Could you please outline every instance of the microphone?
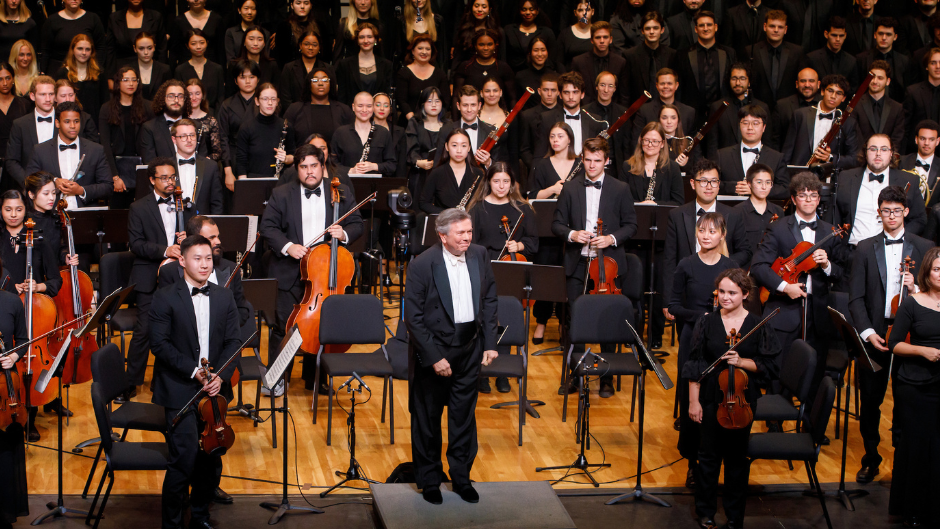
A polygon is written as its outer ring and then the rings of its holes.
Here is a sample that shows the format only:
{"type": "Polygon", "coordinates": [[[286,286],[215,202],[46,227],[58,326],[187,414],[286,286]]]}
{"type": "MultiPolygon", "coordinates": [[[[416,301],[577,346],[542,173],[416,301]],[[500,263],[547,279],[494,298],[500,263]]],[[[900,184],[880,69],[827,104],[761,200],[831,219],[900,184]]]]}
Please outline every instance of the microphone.
{"type": "Polygon", "coordinates": [[[367,385],[356,372],[353,372],[352,376],[359,382],[361,386],[371,393],[371,390],[367,385]]]}
{"type": "Polygon", "coordinates": [[[578,368],[581,366],[588,354],[592,354],[591,353],[590,349],[589,349],[585,351],[585,352],[574,367],[573,372],[577,372],[578,368]]]}
{"type": "Polygon", "coordinates": [[[350,376],[336,391],[342,390],[344,388],[350,384],[354,379],[359,378],[356,376],[350,376]]]}

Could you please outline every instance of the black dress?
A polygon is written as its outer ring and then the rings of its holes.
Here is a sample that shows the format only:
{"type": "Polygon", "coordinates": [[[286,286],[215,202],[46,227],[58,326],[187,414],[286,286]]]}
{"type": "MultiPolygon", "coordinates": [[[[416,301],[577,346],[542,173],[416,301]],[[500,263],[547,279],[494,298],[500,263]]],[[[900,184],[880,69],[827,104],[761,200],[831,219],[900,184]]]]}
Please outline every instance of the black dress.
{"type": "Polygon", "coordinates": [[[504,248],[507,240],[507,235],[504,231],[501,222],[503,216],[508,216],[510,231],[514,229],[522,212],[525,216],[512,239],[523,244],[522,254],[529,260],[538,252],[539,240],[535,216],[531,208],[526,204],[519,204],[520,212],[511,203],[501,204],[488,203],[485,199],[473,206],[469,212],[473,227],[473,243],[483,245],[487,250],[490,260],[496,260],[504,248]]]}
{"type": "Polygon", "coordinates": [[[187,61],[179,64],[176,68],[174,77],[185,84],[189,79],[198,78],[201,80],[205,88],[205,92],[203,96],[207,101],[210,107],[217,110],[222,103],[225,90],[224,75],[222,66],[209,60],[205,63],[203,69],[203,76],[199,78],[194,67],[187,61]]]}
{"type": "MultiPolygon", "coordinates": [[[[895,407],[894,427],[895,449],[889,508],[889,514],[908,518],[917,516],[924,526],[932,526],[940,521],[940,506],[933,500],[940,491],[940,483],[936,478],[940,469],[940,379],[940,363],[930,361],[920,356],[906,356],[896,355],[897,369],[894,385],[895,407]]],[[[940,312],[922,305],[911,296],[903,301],[898,309],[888,346],[893,351],[899,341],[909,333],[911,345],[940,348],[940,312]]]]}
{"type": "MultiPolygon", "coordinates": [[[[530,200],[534,200],[539,192],[555,184],[558,180],[567,178],[568,174],[562,175],[557,173],[549,158],[539,158],[534,161],[528,178],[529,190],[528,196],[530,200]]],[[[553,235],[540,237],[538,254],[534,258],[534,264],[559,266],[563,264],[563,241],[553,235]]],[[[532,314],[538,324],[546,324],[555,310],[555,303],[544,301],[535,301],[532,310],[532,314]]],[[[575,173],[571,178],[584,175],[583,163],[579,168],[579,160],[577,157],[568,173],[575,169],[575,173]]],[[[564,304],[558,303],[559,310],[564,304]]]]}
{"type": "MultiPolygon", "coordinates": [[[[151,75],[149,83],[144,83],[142,75],[141,76],[140,88],[142,97],[149,102],[153,100],[158,90],[162,84],[172,78],[172,72],[169,66],[165,63],[154,60],[151,64],[151,75]]],[[[141,71],[139,62],[136,57],[132,57],[118,64],[121,65],[128,64],[135,68],[139,75],[141,71]]]]}
{"type": "MultiPolygon", "coordinates": [[[[95,117],[99,116],[101,108],[110,98],[110,90],[108,89],[107,76],[105,72],[101,71],[97,80],[87,79],[83,81],[72,81],[72,85],[74,86],[76,99],[81,105],[84,111],[95,117]]],[[[55,79],[68,79],[68,70],[64,65],[55,74],[55,79]]]]}
{"type": "Polygon", "coordinates": [[[468,83],[481,92],[485,82],[494,78],[499,84],[503,94],[501,101],[505,109],[511,109],[517,99],[517,94],[515,84],[515,74],[508,64],[501,60],[489,65],[482,65],[475,58],[458,65],[454,75],[454,94],[459,93],[460,87],[468,83]]]}
{"type": "Polygon", "coordinates": [[[555,35],[552,29],[546,26],[538,26],[534,32],[527,34],[521,32],[518,24],[505,25],[504,32],[505,44],[500,50],[504,57],[504,59],[514,71],[519,71],[527,67],[528,48],[532,40],[536,37],[543,39],[546,43],[548,50],[548,56],[552,58],[552,53],[555,46],[555,35]]]}
{"type": "Polygon", "coordinates": [[[107,58],[109,54],[105,30],[101,20],[95,13],[86,11],[82,16],[74,20],[65,19],[58,13],[51,15],[42,26],[40,50],[42,59],[40,66],[41,72],[56,72],[61,66],[69,50],[72,39],[79,34],[88,35],[93,41],[99,63],[102,67],[106,66],[107,58]]]}
{"type": "MultiPolygon", "coordinates": [[[[28,217],[34,220],[37,229],[41,230],[42,242],[50,247],[51,254],[55,256],[57,265],[65,265],[65,259],[68,249],[67,240],[64,240],[59,216],[56,209],[54,209],[44,212],[40,212],[36,210],[29,212],[28,217]]],[[[59,277],[61,281],[61,275],[59,277]]]]}
{"type": "Polygon", "coordinates": [[[432,131],[425,128],[424,124],[411,117],[408,122],[405,132],[406,137],[405,162],[407,168],[408,184],[413,196],[419,196],[427,178],[428,171],[417,167],[416,162],[420,160],[433,160],[434,152],[431,151],[436,148],[439,131],[432,131]]]}
{"type": "Polygon", "coordinates": [[[36,50],[40,49],[40,33],[38,24],[34,18],[31,17],[23,21],[0,23],[0,58],[5,62],[8,60],[13,46],[17,41],[22,39],[30,42],[36,50]]]}
{"type": "Polygon", "coordinates": [[[241,125],[251,117],[258,114],[258,107],[254,102],[254,98],[244,99],[239,93],[223,101],[218,113],[218,120],[221,133],[227,143],[230,156],[228,166],[235,167],[235,150],[234,148],[237,144],[237,138],[241,125]]]}
{"type": "MultiPolygon", "coordinates": [[[[653,199],[657,204],[674,205],[681,205],[685,202],[684,195],[683,181],[680,168],[675,161],[671,160],[663,167],[657,168],[655,172],[656,181],[653,193],[653,199]]],[[[634,201],[639,202],[646,200],[651,178],[644,174],[635,174],[630,171],[630,165],[628,161],[624,161],[622,166],[621,175],[629,184],[634,201]]]]}
{"type": "MultiPolygon", "coordinates": [[[[209,17],[202,29],[207,41],[207,46],[204,56],[210,61],[220,64],[224,64],[224,34],[225,28],[222,16],[214,11],[210,11],[209,17]]],[[[188,34],[193,28],[185,14],[181,14],[174,20],[169,29],[170,41],[170,65],[179,64],[189,60],[191,56],[187,46],[188,34]]]]}
{"type": "Polygon", "coordinates": [[[555,70],[551,68],[547,65],[541,69],[536,69],[530,64],[522,70],[513,68],[516,72],[515,77],[515,85],[517,91],[521,98],[526,88],[531,88],[536,94],[530,97],[524,106],[524,109],[532,108],[542,103],[537,93],[537,90],[540,86],[542,76],[549,74],[558,74],[555,70]]]}
{"type": "MultiPolygon", "coordinates": [[[[21,425],[16,422],[0,433],[0,467],[3,477],[0,481],[0,519],[7,524],[15,523],[17,518],[29,514],[24,432],[21,425]]],[[[9,350],[15,345],[26,342],[28,338],[24,305],[16,295],[6,291],[0,291],[0,331],[5,349],[9,350]]]]}
{"type": "Polygon", "coordinates": [[[331,142],[334,131],[340,127],[354,122],[355,118],[350,106],[331,100],[328,105],[315,105],[310,103],[294,102],[285,113],[285,117],[291,124],[294,130],[296,144],[299,145],[305,142],[309,135],[316,133],[323,135],[327,143],[331,142]]]}
{"type": "Polygon", "coordinates": [[[428,214],[437,214],[448,208],[453,208],[458,206],[475,180],[483,175],[482,170],[467,163],[467,169],[459,185],[457,183],[456,178],[450,164],[446,163],[434,168],[430,173],[420,196],[419,203],[420,209],[428,214]]]}
{"type": "MultiPolygon", "coordinates": [[[[554,59],[556,64],[562,71],[566,71],[570,69],[573,58],[584,53],[592,51],[593,45],[590,38],[582,39],[575,36],[570,26],[563,29],[560,33],[554,49],[554,59]]],[[[584,80],[586,84],[589,82],[593,83],[593,80],[584,80]]]]}
{"type": "MultiPolygon", "coordinates": [[[[45,294],[51,297],[55,296],[63,283],[58,271],[56,250],[53,245],[47,244],[41,240],[34,243],[33,254],[33,280],[38,284],[43,283],[47,284],[45,294]]],[[[25,282],[27,272],[26,261],[26,248],[21,244],[16,252],[10,231],[4,226],[0,230],[0,257],[2,257],[3,267],[9,272],[11,280],[14,285],[25,282]]]]}
{"type": "MultiPolygon", "coordinates": [[[[154,36],[155,53],[153,59],[165,62],[167,58],[167,41],[166,36],[167,30],[164,25],[163,17],[158,11],[144,8],[141,28],[127,28],[126,10],[121,10],[111,13],[109,19],[108,36],[109,46],[112,56],[110,63],[116,65],[128,60],[137,58],[134,49],[135,37],[142,32],[146,32],[154,36]]],[[[113,66],[109,71],[113,72],[117,69],[113,66]]]]}
{"type": "MultiPolygon", "coordinates": [[[[534,161],[529,176],[529,191],[528,198],[531,200],[536,199],[539,192],[554,185],[560,180],[566,179],[569,175],[567,174],[562,175],[557,173],[549,157],[544,158],[539,158],[534,161]]],[[[577,168],[576,172],[571,178],[584,174],[583,164],[579,164],[579,157],[576,157],[570,171],[577,168]]]]}
{"type": "Polygon", "coordinates": [[[445,73],[440,67],[436,67],[431,75],[426,79],[419,79],[409,67],[405,66],[400,69],[396,76],[396,98],[402,117],[417,111],[421,92],[427,87],[435,86],[441,91],[442,107],[442,112],[446,112],[450,104],[450,98],[449,83],[445,73]]]}
{"type": "Polygon", "coordinates": [[[375,71],[367,76],[362,74],[359,67],[358,54],[340,61],[336,66],[336,85],[339,100],[351,106],[355,95],[364,91],[372,95],[379,93],[389,93],[392,83],[392,62],[375,54],[375,71]]]}
{"type": "MultiPolygon", "coordinates": [[[[306,78],[309,72],[306,68],[302,59],[297,59],[287,63],[281,71],[281,77],[279,87],[279,95],[281,107],[285,109],[289,107],[295,102],[302,100],[304,92],[304,85],[307,83],[306,78]]],[[[318,58],[315,61],[313,68],[316,69],[329,68],[329,66],[318,58]]]]}
{"type": "Polygon", "coordinates": [[[6,113],[0,111],[0,160],[6,157],[6,150],[14,120],[30,112],[29,105],[26,99],[14,95],[9,108],[6,113]]]}
{"type": "MultiPolygon", "coordinates": [[[[378,164],[377,172],[389,177],[396,176],[399,146],[395,142],[390,131],[384,127],[376,125],[372,133],[370,148],[366,161],[378,164]]],[[[334,133],[330,142],[330,150],[331,156],[339,167],[351,168],[359,162],[364,150],[364,144],[355,128],[354,124],[339,127],[334,133]]]]}
{"type": "MultiPolygon", "coordinates": [[[[275,172],[274,150],[278,145],[287,120],[275,115],[266,116],[259,113],[243,123],[238,132],[236,147],[236,155],[235,176],[246,175],[250,178],[268,178],[273,177],[275,172]]],[[[294,152],[295,147],[289,125],[287,125],[288,130],[285,142],[285,151],[290,154],[294,152]]]]}
{"type": "MultiPolygon", "coordinates": [[[[346,29],[346,17],[342,17],[334,36],[335,40],[332,57],[333,57],[332,63],[336,64],[341,60],[348,57],[355,56],[360,51],[356,37],[349,34],[346,29]]],[[[370,23],[377,27],[380,35],[385,35],[385,28],[382,22],[373,18],[368,18],[364,19],[357,19],[357,24],[370,23]]],[[[377,41],[373,50],[376,55],[389,59],[388,52],[380,41],[377,41]]]]}

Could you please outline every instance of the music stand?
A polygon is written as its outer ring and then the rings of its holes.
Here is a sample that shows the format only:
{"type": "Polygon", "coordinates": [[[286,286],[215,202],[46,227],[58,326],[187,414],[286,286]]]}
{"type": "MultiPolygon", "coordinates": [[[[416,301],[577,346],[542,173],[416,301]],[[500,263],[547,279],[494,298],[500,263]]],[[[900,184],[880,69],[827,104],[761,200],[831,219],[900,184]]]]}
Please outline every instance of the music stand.
{"type": "Polygon", "coordinates": [[[434,246],[440,242],[440,239],[436,231],[436,220],[439,214],[429,214],[426,215],[424,224],[422,228],[422,245],[426,247],[434,246]]]}
{"type": "Polygon", "coordinates": [[[836,497],[848,511],[855,511],[852,497],[863,497],[868,495],[869,491],[858,489],[846,490],[845,481],[847,451],[849,427],[849,415],[848,411],[850,400],[851,385],[850,381],[853,362],[857,365],[856,369],[866,369],[876,373],[882,369],[880,365],[873,361],[867,352],[863,341],[860,337],[855,328],[848,323],[844,315],[832,307],[827,307],[833,322],[839,330],[848,349],[848,363],[845,376],[846,396],[846,412],[843,424],[842,441],[843,441],[840,480],[838,491],[830,493],[825,493],[821,490],[815,491],[819,494],[836,497]]]}
{"type": "Polygon", "coordinates": [[[240,254],[244,254],[249,246],[254,242],[257,231],[258,218],[250,215],[208,215],[207,217],[215,221],[218,227],[221,240],[226,241],[224,249],[228,251],[234,251],[240,254]]]}
{"type": "Polygon", "coordinates": [[[142,198],[153,191],[153,186],[149,180],[148,167],[147,165],[138,165],[136,168],[135,200],[142,198]]]}
{"type": "MultiPolygon", "coordinates": [[[[650,245],[649,270],[649,291],[643,294],[648,295],[647,326],[647,348],[651,351],[654,338],[652,334],[654,297],[657,293],[655,289],[655,261],[656,241],[665,241],[669,213],[677,206],[671,205],[649,204],[635,204],[634,207],[637,213],[637,231],[631,241],[649,241],[650,245]]],[[[656,356],[665,356],[669,353],[660,351],[652,351],[656,356]]]]}
{"type": "Polygon", "coordinates": [[[718,203],[731,207],[734,207],[746,200],[750,198],[748,196],[730,195],[719,195],[716,199],[718,203]]]}
{"type": "MultiPolygon", "coordinates": [[[[565,272],[563,266],[538,265],[527,262],[499,261],[491,261],[497,288],[497,295],[513,296],[522,301],[525,312],[526,345],[525,350],[528,356],[531,301],[567,302],[565,272]]],[[[544,405],[542,401],[526,399],[525,406],[526,412],[534,418],[541,418],[535,410],[533,406],[544,405]]],[[[492,410],[517,405],[519,400],[491,405],[492,410]]],[[[527,395],[527,380],[528,362],[524,361],[525,375],[521,395],[527,395]]]]}
{"type": "Polygon", "coordinates": [[[104,209],[79,208],[70,211],[73,233],[76,245],[90,245],[97,244],[99,248],[99,256],[104,254],[103,247],[105,243],[126,243],[129,239],[127,227],[129,210],[123,209],[108,210],[104,209]]]}
{"type": "Polygon", "coordinates": [[[261,217],[273,190],[278,184],[278,179],[274,178],[247,178],[236,180],[234,185],[233,202],[233,210],[242,214],[253,215],[261,217]]]}
{"type": "MultiPolygon", "coordinates": [[[[535,199],[530,201],[531,206],[535,215],[537,231],[539,238],[550,238],[557,239],[557,236],[553,233],[552,228],[554,213],[557,206],[557,199],[535,199]]],[[[565,301],[560,304],[558,313],[560,334],[559,346],[542,349],[532,353],[533,356],[540,356],[544,354],[556,352],[563,353],[565,348],[561,344],[566,342],[567,329],[565,323],[568,307],[565,291],[565,301]]],[[[562,371],[562,383],[564,380],[564,371],[562,371]]],[[[560,281],[565,284],[565,277],[560,281]]],[[[535,298],[539,301],[551,301],[549,300],[542,300],[535,298]]]]}

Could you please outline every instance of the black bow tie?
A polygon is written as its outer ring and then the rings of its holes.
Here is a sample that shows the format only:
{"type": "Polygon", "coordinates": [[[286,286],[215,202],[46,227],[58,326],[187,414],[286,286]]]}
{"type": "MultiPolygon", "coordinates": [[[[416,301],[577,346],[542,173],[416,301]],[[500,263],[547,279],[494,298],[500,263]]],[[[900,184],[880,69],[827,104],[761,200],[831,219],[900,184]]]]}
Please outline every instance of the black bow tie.
{"type": "Polygon", "coordinates": [[[475,122],[471,124],[465,123],[462,124],[462,128],[465,130],[468,129],[477,130],[478,128],[478,123],[475,122]]]}
{"type": "Polygon", "coordinates": [[[744,153],[750,153],[759,154],[760,150],[759,148],[748,148],[744,147],[743,150],[744,153]]]}
{"type": "Polygon", "coordinates": [[[159,198],[157,199],[157,203],[158,205],[163,204],[170,204],[172,201],[172,197],[165,197],[163,198],[159,198]]]}
{"type": "Polygon", "coordinates": [[[823,113],[818,115],[818,119],[822,120],[823,119],[827,119],[831,120],[834,118],[834,114],[835,113],[832,112],[828,113],[823,113]]]}
{"type": "Polygon", "coordinates": [[[195,157],[191,157],[193,158],[185,159],[180,159],[179,161],[179,165],[184,165],[188,164],[191,165],[195,165],[195,157]]]}
{"type": "Polygon", "coordinates": [[[69,145],[61,144],[59,145],[59,149],[60,151],[64,151],[68,149],[72,149],[77,150],[77,145],[78,144],[74,143],[69,145]]]}
{"type": "Polygon", "coordinates": [[[868,179],[869,182],[874,181],[878,181],[879,183],[883,183],[884,181],[884,175],[883,173],[879,174],[876,174],[870,173],[868,179]]]}
{"type": "Polygon", "coordinates": [[[920,167],[924,168],[925,171],[929,171],[930,167],[930,164],[928,164],[918,159],[918,160],[915,161],[915,167],[920,167]]]}
{"type": "Polygon", "coordinates": [[[903,241],[903,237],[896,239],[890,239],[886,238],[885,240],[885,244],[886,246],[896,244],[903,244],[904,240],[903,241]]]}
{"type": "Polygon", "coordinates": [[[47,117],[37,117],[38,122],[43,122],[52,123],[53,121],[52,115],[47,117]]]}
{"type": "Polygon", "coordinates": [[[817,229],[817,220],[816,222],[815,220],[811,222],[799,221],[799,228],[801,232],[804,228],[808,228],[814,231],[817,229]]]}
{"type": "Polygon", "coordinates": [[[600,181],[592,181],[586,178],[584,182],[585,187],[593,187],[597,189],[601,189],[602,187],[602,182],[600,181]]]}
{"type": "Polygon", "coordinates": [[[210,287],[207,283],[204,287],[200,288],[192,287],[191,294],[194,297],[199,294],[209,295],[209,291],[210,287]]]}
{"type": "Polygon", "coordinates": [[[696,213],[697,217],[698,217],[702,216],[706,214],[706,212],[703,208],[699,208],[696,213]]]}
{"type": "Polygon", "coordinates": [[[319,187],[312,189],[306,189],[304,190],[305,198],[309,198],[313,195],[321,196],[321,189],[322,188],[319,187]]]}
{"type": "Polygon", "coordinates": [[[566,113],[565,115],[565,119],[568,120],[580,120],[580,114],[572,115],[570,115],[566,113]]]}

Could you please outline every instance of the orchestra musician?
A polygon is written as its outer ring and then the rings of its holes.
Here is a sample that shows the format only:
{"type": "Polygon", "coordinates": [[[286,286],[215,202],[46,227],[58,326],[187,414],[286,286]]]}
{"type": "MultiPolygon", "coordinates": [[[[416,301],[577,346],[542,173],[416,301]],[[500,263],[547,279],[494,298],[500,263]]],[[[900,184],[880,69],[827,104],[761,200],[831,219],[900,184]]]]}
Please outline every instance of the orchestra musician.
{"type": "Polygon", "coordinates": [[[452,207],[440,213],[435,227],[442,243],[422,253],[411,262],[404,304],[405,320],[410,334],[409,371],[409,410],[411,414],[412,446],[416,483],[426,501],[438,505],[443,502],[440,485],[444,477],[441,455],[442,438],[441,419],[446,405],[448,420],[448,447],[446,452],[453,489],[465,502],[478,503],[480,498],[470,481],[470,472],[478,450],[475,412],[480,365],[489,365],[497,356],[497,304],[496,284],[486,251],[483,247],[471,244],[473,227],[469,213],[452,207]]]}
{"type": "Polygon", "coordinates": [[[715,282],[720,310],[700,317],[692,332],[690,356],[681,373],[683,378],[689,380],[689,417],[699,425],[701,437],[698,453],[699,464],[696,476],[695,511],[700,528],[717,529],[714,518],[717,511],[718,479],[724,462],[723,508],[728,519],[727,528],[743,528],[750,463],[747,458],[747,445],[753,421],[744,428],[728,429],[719,424],[717,416],[724,395],[719,386],[719,376],[729,365],[745,371],[749,379],[747,387],[743,391],[746,400],[753,410],[761,393],[778,374],[777,361],[781,348],[774,331],[769,325],[762,326],[754,336],[740,343],[733,352],[728,352],[728,335],[733,329],[742,335],[749,333],[759,322],[759,318],[745,309],[744,302],[749,295],[756,295],[757,291],[747,273],[738,267],[721,272],[715,282]],[[723,357],[725,362],[698,383],[699,377],[712,362],[723,357]]]}
{"type": "MultiPolygon", "coordinates": [[[[329,146],[324,136],[318,133],[313,133],[307,139],[306,143],[316,147],[323,152],[329,179],[331,180],[334,175],[339,178],[340,182],[348,186],[354,194],[355,189],[348,175],[348,168],[342,167],[338,167],[334,164],[330,155],[329,146]]],[[[293,183],[297,181],[297,171],[295,165],[284,167],[278,180],[278,186],[288,183],[293,183]]]]}
{"type": "Polygon", "coordinates": [[[662,109],[669,104],[677,108],[678,125],[686,133],[692,131],[696,122],[696,112],[694,108],[677,100],[676,95],[679,88],[679,81],[678,74],[670,68],[662,68],[656,72],[656,93],[653,99],[643,104],[633,119],[633,129],[632,138],[639,138],[642,130],[647,123],[659,120],[662,109]]]}
{"type": "Polygon", "coordinates": [[[464,131],[469,139],[470,153],[481,166],[488,167],[491,159],[500,159],[501,147],[498,142],[493,148],[491,152],[482,151],[480,148],[490,133],[495,132],[496,128],[489,124],[480,120],[479,115],[482,103],[482,99],[478,90],[470,84],[461,86],[459,92],[455,92],[457,99],[456,103],[459,113],[459,120],[445,123],[440,129],[434,159],[434,167],[438,167],[440,163],[447,144],[449,143],[452,131],[459,129],[464,131]]]}
{"type": "MultiPolygon", "coordinates": [[[[597,256],[595,248],[605,249],[604,256],[613,258],[618,266],[619,277],[614,280],[619,284],[623,275],[628,273],[623,245],[637,232],[637,220],[629,187],[618,179],[605,176],[605,169],[609,156],[609,146],[604,138],[591,138],[584,142],[582,155],[585,174],[574,178],[563,186],[553,218],[552,231],[558,237],[567,242],[563,259],[566,275],[567,296],[570,308],[585,290],[585,284],[590,258],[597,256]],[[606,232],[598,237],[596,230],[598,219],[602,219],[606,232]]],[[[600,377],[600,396],[606,399],[614,395],[612,375],[600,377]]],[[[559,388],[559,392],[577,390],[572,376],[568,388],[559,388]]],[[[614,352],[615,348],[612,344],[602,346],[603,352],[614,352]]],[[[579,354],[583,349],[583,345],[578,345],[575,352],[579,354]]]]}
{"type": "Polygon", "coordinates": [[[22,187],[28,174],[26,167],[30,161],[36,146],[56,137],[54,121],[55,89],[55,81],[52,77],[40,75],[33,78],[30,84],[29,96],[35,106],[32,112],[13,121],[6,151],[4,169],[22,187]]]}
{"type": "MultiPolygon", "coordinates": [[[[200,359],[207,358],[211,368],[220,367],[231,357],[240,353],[239,313],[232,291],[210,283],[208,279],[213,270],[213,249],[208,239],[199,235],[192,235],[183,240],[179,247],[179,263],[183,271],[183,281],[154,293],[150,311],[150,342],[155,359],[152,386],[154,403],[165,407],[167,425],[171,424],[190,398],[203,388],[209,397],[215,397],[222,390],[222,382],[230,379],[235,369],[234,362],[221,372],[213,373],[211,382],[200,366],[200,359]]],[[[170,427],[166,436],[169,452],[168,462],[162,490],[162,529],[173,529],[181,527],[185,496],[188,491],[191,508],[190,528],[210,529],[209,506],[215,496],[223,466],[221,455],[211,455],[200,449],[197,409],[190,408],[175,426],[170,427]]]]}
{"type": "Polygon", "coordinates": [[[136,151],[144,163],[148,163],[155,157],[173,157],[175,150],[169,127],[173,123],[192,113],[191,103],[183,82],[172,78],[162,84],[155,95],[152,104],[152,108],[154,117],[141,125],[136,138],[137,146],[136,151]]]}
{"type": "Polygon", "coordinates": [[[620,178],[628,183],[634,201],[638,203],[681,205],[684,201],[684,189],[679,165],[674,160],[670,160],[666,142],[666,134],[659,122],[655,121],[647,124],[642,130],[631,157],[625,161],[620,169],[620,178]],[[648,199],[652,185],[652,198],[648,199]]]}
{"type": "MultiPolygon", "coordinates": [[[[11,527],[18,517],[29,515],[25,444],[23,428],[19,423],[14,422],[4,431],[0,431],[0,469],[3,469],[4,478],[0,482],[0,527],[11,527]]],[[[0,339],[8,352],[14,346],[26,342],[28,338],[26,317],[24,305],[15,294],[0,289],[0,339]]],[[[20,357],[16,352],[0,360],[0,368],[16,370],[15,364],[20,357]]],[[[5,262],[0,257],[0,271],[5,262]]]]}
{"type": "MultiPolygon", "coordinates": [[[[739,128],[740,142],[718,150],[716,160],[723,169],[720,193],[726,195],[750,195],[751,187],[746,178],[747,171],[756,163],[770,167],[772,171],[773,188],[768,191],[770,200],[786,200],[789,192],[789,177],[781,153],[762,143],[762,138],[767,127],[769,115],[764,106],[750,104],[742,107],[737,113],[737,124],[739,128]]],[[[725,112],[722,117],[729,113],[725,112]]]]}
{"type": "MultiPolygon", "coordinates": [[[[363,233],[363,223],[358,211],[354,212],[336,226],[332,226],[333,208],[329,184],[324,178],[329,173],[326,169],[326,159],[322,150],[310,144],[306,144],[299,147],[294,154],[298,182],[276,187],[272,193],[260,222],[259,229],[272,251],[272,258],[268,268],[270,277],[278,279],[275,325],[270,332],[268,366],[273,365],[277,358],[277,346],[286,334],[286,325],[295,305],[300,303],[304,292],[304,285],[300,279],[300,262],[314,243],[328,242],[334,237],[347,246],[363,233]],[[319,239],[314,239],[328,227],[328,233],[319,239]]],[[[340,216],[348,212],[355,206],[352,191],[348,186],[340,184],[340,216]]],[[[302,374],[307,389],[314,389],[316,366],[312,356],[307,356],[302,374]]],[[[283,380],[274,390],[277,397],[283,390],[283,380]]]]}
{"type": "Polygon", "coordinates": [[[467,130],[460,128],[452,128],[443,142],[444,156],[436,162],[435,167],[430,173],[422,189],[418,204],[420,209],[428,214],[436,214],[446,209],[457,207],[475,181],[483,176],[483,170],[475,164],[471,164],[468,160],[471,152],[471,139],[467,130]]]}
{"type": "Polygon", "coordinates": [[[236,161],[234,173],[238,179],[253,178],[272,178],[276,171],[276,163],[280,162],[286,166],[293,164],[293,157],[290,153],[294,151],[293,131],[288,121],[278,116],[279,101],[277,89],[271,83],[264,83],[258,87],[255,103],[258,109],[257,114],[247,118],[242,122],[237,134],[235,153],[236,161]]]}
{"type": "Polygon", "coordinates": [[[55,177],[50,173],[43,171],[38,171],[27,176],[24,187],[31,207],[28,208],[28,216],[33,219],[36,224],[36,228],[42,236],[43,243],[51,248],[51,254],[57,257],[57,264],[65,255],[59,253],[63,250],[61,228],[59,224],[59,216],[57,210],[57,189],[55,183],[55,177]]]}
{"type": "MultiPolygon", "coordinates": [[[[914,128],[916,151],[900,156],[898,168],[904,170],[917,172],[928,190],[934,190],[940,171],[940,163],[935,164],[934,159],[940,133],[940,124],[932,120],[921,120],[914,128]]],[[[940,196],[933,192],[930,202],[925,205],[929,208],[936,204],[935,196],[940,196]]],[[[926,233],[924,237],[931,238],[926,233]]],[[[932,221],[928,221],[929,226],[932,221]]]]}
{"type": "Polygon", "coordinates": [[[582,105],[585,84],[580,74],[572,71],[560,76],[559,81],[562,105],[557,105],[552,109],[543,113],[540,118],[541,127],[536,134],[533,155],[537,159],[551,152],[549,138],[550,129],[555,123],[564,122],[570,126],[574,134],[573,146],[576,154],[580,155],[583,143],[588,139],[596,137],[611,125],[607,122],[599,120],[584,109],[582,105]]]}
{"type": "Polygon", "coordinates": [[[776,214],[778,220],[784,216],[784,209],[769,201],[768,197],[774,187],[774,173],[770,166],[762,163],[754,163],[747,169],[745,181],[749,187],[748,198],[733,208],[740,213],[745,229],[747,246],[753,255],[764,234],[776,214]]]}
{"type": "Polygon", "coordinates": [[[854,119],[846,119],[837,135],[828,147],[822,148],[819,145],[831,129],[836,113],[845,100],[850,89],[849,83],[842,75],[830,74],[823,78],[820,85],[821,98],[816,106],[803,107],[795,109],[781,150],[786,165],[804,165],[813,157],[816,161],[833,162],[837,169],[848,169],[856,166],[856,154],[858,150],[858,142],[854,119]]]}
{"type": "MultiPolygon", "coordinates": [[[[186,236],[185,231],[177,231],[177,217],[174,207],[173,193],[177,179],[176,164],[173,158],[157,157],[148,162],[148,175],[154,190],[132,204],[128,216],[128,228],[129,246],[135,256],[129,282],[135,285],[135,290],[138,313],[127,355],[127,367],[126,371],[129,387],[123,399],[133,398],[137,393],[137,386],[143,384],[151,346],[149,329],[150,307],[157,287],[160,264],[166,259],[180,259],[180,243],[186,236]]],[[[190,209],[184,209],[184,219],[188,220],[195,213],[190,209]]]]}
{"type": "Polygon", "coordinates": [[[189,201],[195,209],[195,214],[206,214],[217,215],[222,214],[223,204],[222,189],[222,179],[216,162],[197,154],[197,127],[195,123],[186,117],[170,126],[170,131],[175,148],[174,158],[184,199],[189,201]]]}
{"type": "Polygon", "coordinates": [[[380,174],[384,176],[395,176],[397,168],[397,146],[392,140],[392,136],[388,129],[374,124],[373,115],[374,100],[372,95],[367,92],[359,92],[354,99],[352,107],[355,117],[355,123],[338,127],[333,133],[331,141],[331,151],[339,166],[348,167],[349,174],[380,174]],[[367,144],[369,148],[365,161],[361,161],[367,144]]]}
{"type": "Polygon", "coordinates": [[[881,408],[889,382],[891,358],[887,345],[887,330],[894,320],[893,298],[901,293],[902,284],[912,293],[917,291],[914,279],[923,264],[924,255],[933,246],[931,242],[905,230],[905,217],[909,212],[907,196],[899,186],[887,186],[878,195],[878,211],[883,231],[859,243],[851,274],[849,309],[870,358],[884,368],[876,373],[864,368],[858,372],[859,393],[861,400],[859,427],[866,451],[856,478],[859,483],[870,483],[878,473],[882,458],[879,454],[881,408]],[[903,274],[900,268],[906,257],[913,259],[913,269],[903,274]]]}
{"type": "Polygon", "coordinates": [[[539,158],[534,158],[533,151],[541,125],[541,118],[542,114],[557,107],[559,95],[559,76],[552,71],[541,75],[537,92],[539,96],[539,103],[522,111],[519,116],[520,122],[520,156],[523,166],[530,171],[534,171],[534,164],[539,158]]]}

